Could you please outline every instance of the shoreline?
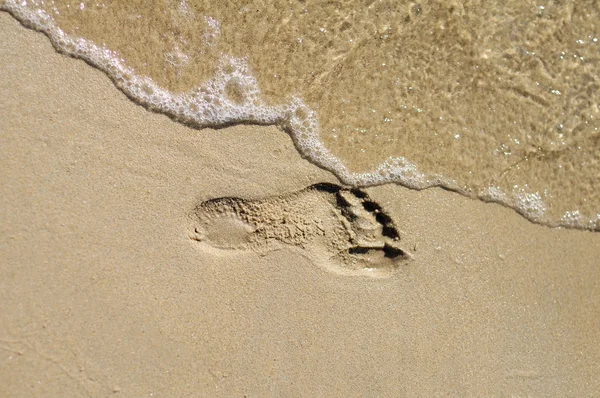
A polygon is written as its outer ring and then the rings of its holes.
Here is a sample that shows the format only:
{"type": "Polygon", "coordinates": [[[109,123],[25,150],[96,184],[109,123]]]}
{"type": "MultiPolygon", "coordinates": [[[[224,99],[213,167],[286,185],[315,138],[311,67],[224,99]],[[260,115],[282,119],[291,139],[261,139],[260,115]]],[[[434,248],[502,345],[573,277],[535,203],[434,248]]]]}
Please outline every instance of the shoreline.
{"type": "Polygon", "coordinates": [[[417,166],[403,156],[389,157],[367,172],[352,171],[326,147],[319,137],[319,124],[316,112],[298,98],[292,97],[286,103],[270,106],[262,101],[258,84],[244,60],[228,56],[223,57],[215,75],[195,89],[188,92],[174,93],[160,86],[149,77],[139,76],[113,52],[90,41],[67,35],[45,11],[35,12],[9,1],[2,9],[26,26],[46,36],[58,52],[83,61],[105,73],[118,89],[137,104],[153,112],[164,114],[176,121],[187,125],[221,129],[233,125],[277,126],[289,135],[301,156],[317,166],[333,174],[344,186],[369,187],[394,183],[408,188],[421,190],[436,187],[455,192],[466,197],[490,203],[498,203],[513,210],[532,222],[550,227],[562,227],[583,230],[598,231],[600,215],[586,214],[584,210],[570,208],[560,216],[545,200],[552,198],[545,192],[530,190],[528,183],[501,189],[498,180],[490,181],[487,186],[473,188],[466,185],[462,186],[453,178],[434,173],[423,174],[417,166]],[[233,81],[238,82],[238,89],[245,91],[246,101],[241,103],[229,98],[227,94],[229,85],[233,81]],[[217,105],[201,98],[200,91],[216,99],[217,105]]]}

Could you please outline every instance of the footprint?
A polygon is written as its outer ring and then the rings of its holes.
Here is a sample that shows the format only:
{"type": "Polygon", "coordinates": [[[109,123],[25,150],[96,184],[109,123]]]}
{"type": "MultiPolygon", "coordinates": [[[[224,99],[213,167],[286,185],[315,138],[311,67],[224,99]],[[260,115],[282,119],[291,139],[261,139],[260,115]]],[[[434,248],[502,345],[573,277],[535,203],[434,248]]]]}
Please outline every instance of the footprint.
{"type": "Polygon", "coordinates": [[[400,235],[393,221],[376,202],[372,201],[364,191],[357,189],[346,189],[333,184],[322,183],[310,186],[298,192],[257,200],[226,197],[207,200],[197,205],[192,213],[194,225],[190,238],[209,248],[234,251],[252,250],[258,252],[266,252],[286,246],[297,250],[317,264],[334,273],[345,275],[366,275],[374,277],[389,277],[401,263],[409,259],[410,255],[399,247],[400,235]]]}

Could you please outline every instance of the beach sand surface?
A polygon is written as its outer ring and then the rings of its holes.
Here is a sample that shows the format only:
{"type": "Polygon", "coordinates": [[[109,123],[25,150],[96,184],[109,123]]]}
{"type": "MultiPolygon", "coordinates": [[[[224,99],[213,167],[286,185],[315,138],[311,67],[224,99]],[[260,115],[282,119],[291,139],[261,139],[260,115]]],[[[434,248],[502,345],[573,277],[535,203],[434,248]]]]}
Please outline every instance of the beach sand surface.
{"type": "MultiPolygon", "coordinates": [[[[81,61],[57,54],[45,36],[24,28],[6,13],[0,13],[0,210],[0,395],[4,397],[95,397],[426,396],[594,396],[600,389],[600,234],[576,230],[552,229],[531,223],[510,209],[466,198],[442,189],[415,191],[391,184],[363,190],[391,218],[401,238],[396,243],[407,255],[378,277],[334,271],[314,258],[328,258],[327,232],[320,243],[244,245],[241,228],[211,242],[239,241],[227,249],[196,239],[197,207],[214,198],[237,197],[283,215],[289,202],[300,208],[305,201],[325,215],[327,202],[304,189],[318,183],[338,183],[334,176],[301,158],[287,135],[274,127],[236,126],[218,130],[189,128],[138,106],[117,90],[105,75],[81,61]]],[[[227,226],[238,225],[231,213],[227,226]]]]}

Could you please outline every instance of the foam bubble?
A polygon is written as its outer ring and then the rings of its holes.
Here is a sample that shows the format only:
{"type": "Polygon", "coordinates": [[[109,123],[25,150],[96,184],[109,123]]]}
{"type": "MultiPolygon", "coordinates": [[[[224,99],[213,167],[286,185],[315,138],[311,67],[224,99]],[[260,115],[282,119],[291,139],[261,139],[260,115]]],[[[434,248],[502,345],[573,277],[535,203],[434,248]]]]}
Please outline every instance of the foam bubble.
{"type": "Polygon", "coordinates": [[[513,207],[526,216],[535,221],[540,221],[546,210],[546,205],[542,199],[542,195],[538,192],[529,192],[526,185],[525,187],[515,187],[514,192],[514,202],[513,207]]]}

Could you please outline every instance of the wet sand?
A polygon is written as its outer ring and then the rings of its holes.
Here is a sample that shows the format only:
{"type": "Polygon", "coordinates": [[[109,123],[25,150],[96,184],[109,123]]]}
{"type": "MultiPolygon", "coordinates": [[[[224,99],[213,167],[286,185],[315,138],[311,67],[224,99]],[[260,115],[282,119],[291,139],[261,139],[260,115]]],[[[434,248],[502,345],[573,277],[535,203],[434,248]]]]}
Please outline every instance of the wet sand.
{"type": "MultiPolygon", "coordinates": [[[[482,396],[591,396],[600,389],[600,327],[600,234],[583,231],[552,229],[531,223],[510,209],[477,201],[440,189],[413,191],[392,184],[363,190],[389,217],[400,237],[394,243],[411,258],[398,260],[383,277],[344,274],[323,266],[315,257],[328,258],[334,244],[325,245],[299,244],[248,230],[250,245],[219,245],[220,238],[197,239],[196,230],[204,224],[197,210],[214,199],[233,197],[248,203],[267,203],[274,220],[283,199],[319,183],[339,184],[334,176],[301,159],[288,136],[274,127],[239,126],[217,130],[190,129],[132,103],[100,72],[80,61],[57,54],[44,36],[24,28],[6,13],[0,13],[0,36],[14,38],[0,44],[1,83],[0,152],[2,186],[0,232],[0,384],[8,397],[117,396],[482,396]]],[[[343,214],[335,201],[315,199],[315,209],[323,209],[323,229],[328,232],[325,214],[343,214]]],[[[307,193],[290,202],[301,208],[307,193]]],[[[259,210],[256,223],[266,222],[259,210]]],[[[226,211],[234,224],[240,220],[226,211]]]]}

